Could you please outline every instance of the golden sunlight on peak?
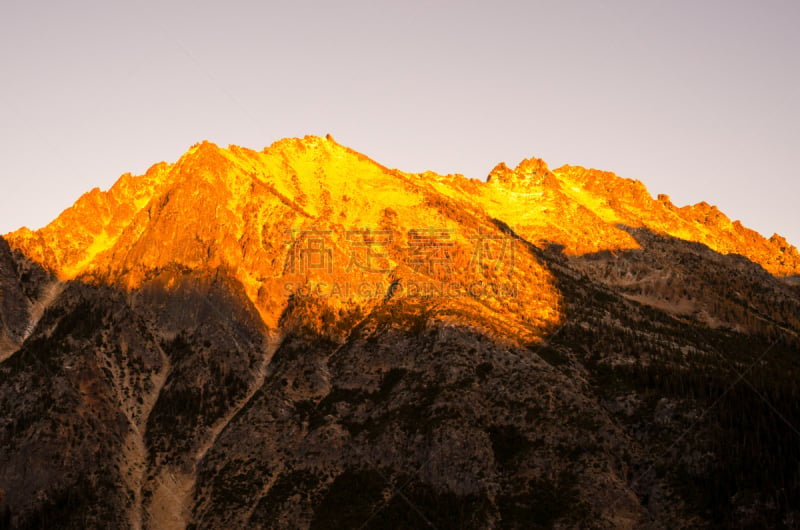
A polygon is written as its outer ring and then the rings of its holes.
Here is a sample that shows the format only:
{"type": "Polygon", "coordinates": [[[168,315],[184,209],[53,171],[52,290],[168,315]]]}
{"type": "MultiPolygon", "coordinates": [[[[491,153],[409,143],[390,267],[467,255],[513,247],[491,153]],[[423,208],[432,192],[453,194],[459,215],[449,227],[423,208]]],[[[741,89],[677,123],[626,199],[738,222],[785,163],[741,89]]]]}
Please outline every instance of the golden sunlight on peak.
{"type": "Polygon", "coordinates": [[[716,252],[742,254],[777,275],[791,275],[800,273],[800,259],[795,248],[776,236],[768,240],[728,218],[716,208],[704,203],[677,209],[664,194],[654,199],[640,181],[623,178],[608,172],[567,165],[551,171],[544,160],[534,157],[522,160],[513,170],[501,162],[492,170],[486,182],[431,172],[412,174],[386,168],[362,154],[337,143],[330,136],[281,139],[260,152],[233,145],[223,149],[208,141],[197,143],[174,164],[158,163],[141,176],[123,175],[108,192],[92,189],[48,226],[35,232],[23,228],[7,236],[11,245],[66,280],[88,272],[97,277],[114,278],[123,267],[143,270],[176,262],[191,267],[213,264],[246,271],[240,275],[253,297],[259,292],[259,262],[268,259],[275,266],[276,255],[263,255],[260,246],[278,244],[286,230],[313,225],[324,230],[358,227],[444,227],[451,230],[488,222],[508,227],[515,235],[541,248],[561,248],[566,256],[641,248],[629,229],[640,228],[707,245],[716,252]]]}

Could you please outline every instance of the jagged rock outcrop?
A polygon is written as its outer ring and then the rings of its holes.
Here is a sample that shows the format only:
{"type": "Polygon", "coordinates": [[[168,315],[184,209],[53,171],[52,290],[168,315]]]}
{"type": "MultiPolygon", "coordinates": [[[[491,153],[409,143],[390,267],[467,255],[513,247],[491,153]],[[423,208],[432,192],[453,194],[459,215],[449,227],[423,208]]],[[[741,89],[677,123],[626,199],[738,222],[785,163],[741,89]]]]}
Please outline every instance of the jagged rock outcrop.
{"type": "Polygon", "coordinates": [[[509,189],[533,189],[546,186],[558,188],[559,183],[544,161],[538,158],[530,158],[520,162],[514,170],[509,169],[503,161],[490,172],[486,182],[509,189]]]}

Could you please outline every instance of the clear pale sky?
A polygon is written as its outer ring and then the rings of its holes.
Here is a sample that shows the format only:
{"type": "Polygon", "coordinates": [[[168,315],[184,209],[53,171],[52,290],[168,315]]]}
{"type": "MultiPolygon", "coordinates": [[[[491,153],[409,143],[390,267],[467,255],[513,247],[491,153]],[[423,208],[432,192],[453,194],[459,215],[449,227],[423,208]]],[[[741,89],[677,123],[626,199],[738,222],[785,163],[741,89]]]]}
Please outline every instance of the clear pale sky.
{"type": "Polygon", "coordinates": [[[156,161],[172,161],[201,139],[259,149],[282,137],[330,133],[339,141],[389,166],[409,171],[431,170],[483,179],[499,160],[516,165],[522,157],[541,156],[553,167],[569,163],[608,170],[643,181],[653,195],[667,192],[678,206],[705,200],[769,237],[775,231],[800,245],[800,102],[800,1],[691,1],[339,2],[122,2],[39,2],[3,0],[0,9],[0,234],[25,225],[38,229],[92,187],[108,188],[125,171],[140,174],[156,161]]]}

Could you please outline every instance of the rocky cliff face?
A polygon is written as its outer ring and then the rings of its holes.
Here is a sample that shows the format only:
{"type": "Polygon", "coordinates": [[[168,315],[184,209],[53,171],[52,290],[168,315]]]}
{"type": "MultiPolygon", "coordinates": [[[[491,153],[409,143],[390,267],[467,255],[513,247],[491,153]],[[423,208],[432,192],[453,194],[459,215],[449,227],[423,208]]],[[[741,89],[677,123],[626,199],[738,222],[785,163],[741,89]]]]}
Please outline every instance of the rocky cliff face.
{"type": "Polygon", "coordinates": [[[790,280],[800,272],[798,251],[777,235],[767,240],[705,204],[678,209],[665,195],[653,199],[641,183],[603,172],[568,166],[551,171],[540,158],[494,168],[487,181],[390,170],[327,137],[280,140],[261,152],[198,143],[175,164],[158,164],[142,176],[125,175],[108,192],[92,191],[40,232],[23,229],[0,241],[0,403],[9,413],[0,420],[0,524],[13,527],[262,528],[470,528],[595,527],[602,528],[795,525],[800,515],[797,384],[800,295],[790,280]]]}
{"type": "Polygon", "coordinates": [[[0,309],[0,348],[0,352],[7,352],[20,343],[24,337],[29,311],[29,302],[26,298],[21,287],[11,252],[5,240],[0,237],[0,309]]]}

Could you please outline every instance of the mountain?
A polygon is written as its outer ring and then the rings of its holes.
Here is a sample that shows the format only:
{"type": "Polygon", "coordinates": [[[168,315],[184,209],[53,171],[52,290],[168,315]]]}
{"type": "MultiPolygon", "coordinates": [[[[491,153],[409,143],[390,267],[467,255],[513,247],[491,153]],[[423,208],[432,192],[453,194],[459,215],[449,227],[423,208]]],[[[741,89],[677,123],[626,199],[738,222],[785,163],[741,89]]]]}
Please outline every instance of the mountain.
{"type": "Polygon", "coordinates": [[[0,419],[0,527],[23,528],[529,528],[796,527],[800,522],[800,383],[800,253],[780,236],[764,238],[705,203],[678,208],[664,194],[654,199],[641,183],[606,172],[569,166],[552,170],[539,158],[495,167],[485,183],[458,175],[412,174],[386,167],[328,138],[284,139],[260,151],[198,143],[174,164],[158,163],[141,176],[123,175],[109,191],[92,190],[41,231],[22,229],[0,238],[0,403],[7,412],[0,419]]]}

